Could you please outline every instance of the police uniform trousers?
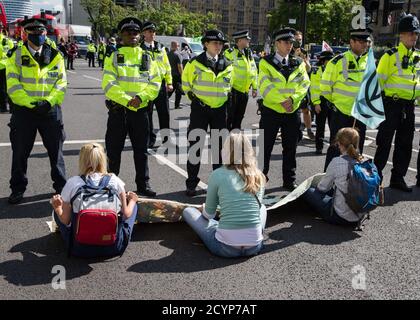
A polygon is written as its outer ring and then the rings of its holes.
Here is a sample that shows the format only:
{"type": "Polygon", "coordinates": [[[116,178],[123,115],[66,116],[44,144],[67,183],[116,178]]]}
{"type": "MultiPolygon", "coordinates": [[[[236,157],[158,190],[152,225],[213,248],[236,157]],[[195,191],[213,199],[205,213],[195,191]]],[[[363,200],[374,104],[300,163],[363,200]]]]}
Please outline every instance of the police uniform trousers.
{"type": "MultiPolygon", "coordinates": [[[[159,124],[160,130],[169,129],[170,118],[169,115],[169,100],[167,91],[166,86],[166,82],[167,81],[163,80],[161,86],[158,96],[154,101],[150,103],[148,108],[149,126],[149,147],[153,146],[156,141],[156,134],[154,133],[153,116],[153,105],[155,105],[158,114],[159,124]]],[[[167,136],[162,137],[162,141],[166,143],[167,136]]]]}
{"type": "Polygon", "coordinates": [[[179,108],[182,96],[184,93],[182,89],[182,82],[181,77],[176,75],[172,75],[173,81],[173,85],[174,89],[173,91],[168,93],[168,99],[171,98],[172,94],[175,93],[175,102],[174,104],[175,108],[179,108]]]}
{"type": "MultiPolygon", "coordinates": [[[[212,108],[202,103],[197,99],[195,99],[191,104],[190,123],[188,129],[188,137],[190,142],[187,166],[188,177],[186,181],[186,185],[187,189],[195,189],[197,186],[200,180],[198,176],[201,161],[190,161],[191,157],[200,159],[201,155],[201,151],[204,147],[204,141],[198,137],[191,137],[195,140],[190,140],[190,132],[195,129],[200,129],[205,132],[207,132],[208,128],[221,130],[226,128],[226,112],[228,101],[222,106],[218,108],[212,108]],[[191,149],[198,143],[200,143],[198,150],[195,154],[191,154],[191,149]]],[[[221,137],[219,140],[218,150],[211,150],[213,165],[213,170],[214,170],[220,167],[222,163],[221,154],[221,150],[224,142],[221,137]]],[[[203,139],[202,135],[199,136],[203,139]]]]}
{"type": "Polygon", "coordinates": [[[323,97],[321,97],[321,101],[320,105],[321,109],[320,113],[313,112],[315,113],[316,132],[315,137],[316,150],[320,150],[322,151],[324,145],[325,129],[326,122],[330,123],[331,111],[331,107],[330,109],[329,102],[323,97]]]}
{"type": "Polygon", "coordinates": [[[105,140],[107,154],[109,161],[109,171],[117,175],[120,173],[121,155],[123,150],[127,134],[130,138],[133,150],[136,174],[135,181],[138,189],[143,189],[149,186],[148,152],[147,151],[149,131],[149,124],[147,108],[141,108],[136,112],[121,106],[120,108],[109,110],[108,115],[107,128],[105,140]]]}
{"type": "Polygon", "coordinates": [[[396,101],[386,96],[383,100],[386,120],[380,124],[376,138],[377,149],[374,158],[374,162],[382,178],[382,171],[386,165],[392,145],[392,141],[395,133],[395,145],[393,157],[393,166],[391,180],[395,182],[401,181],[407,172],[411,158],[412,152],[412,146],[415,128],[415,124],[414,101],[404,100],[401,99],[396,101]]]}
{"type": "Polygon", "coordinates": [[[260,128],[264,134],[264,166],[263,173],[267,176],[269,171],[270,161],[272,152],[276,139],[277,134],[280,128],[281,130],[282,154],[283,155],[282,164],[283,180],[284,184],[289,184],[295,182],[296,178],[296,152],[299,135],[300,119],[298,111],[291,113],[279,113],[267,107],[263,106],[261,111],[260,128]]]}
{"type": "Polygon", "coordinates": [[[65,165],[63,155],[63,143],[65,139],[65,133],[63,125],[62,112],[60,106],[53,106],[48,114],[44,115],[38,115],[32,110],[22,106],[13,105],[11,119],[9,124],[10,130],[10,139],[13,153],[12,158],[12,167],[10,185],[12,192],[24,192],[28,183],[27,174],[27,165],[30,154],[34,144],[37,132],[38,131],[42,139],[43,144],[47,151],[51,167],[51,177],[53,181],[53,187],[57,193],[60,193],[66,182],[66,178],[65,165]]]}
{"type": "MultiPolygon", "coordinates": [[[[344,114],[337,109],[333,106],[331,113],[329,125],[330,129],[330,145],[327,151],[326,160],[324,168],[324,173],[333,158],[340,156],[340,151],[338,147],[335,142],[336,136],[339,130],[343,128],[349,127],[353,127],[354,121],[355,119],[352,117],[344,114]]],[[[358,149],[361,154],[363,153],[363,150],[366,132],[366,126],[361,122],[357,120],[355,125],[355,129],[358,130],[359,136],[359,144],[358,149]]]]}
{"type": "Polygon", "coordinates": [[[7,109],[7,100],[8,102],[7,95],[6,76],[6,70],[5,68],[1,70],[0,71],[0,111],[6,111],[7,109]]]}
{"type": "Polygon", "coordinates": [[[240,92],[232,88],[232,98],[231,96],[232,102],[228,105],[227,112],[227,129],[231,131],[231,130],[236,129],[241,129],[241,124],[244,117],[245,112],[249,97],[249,94],[240,92]]]}
{"type": "Polygon", "coordinates": [[[92,67],[90,66],[95,67],[95,53],[93,52],[87,52],[88,66],[90,67],[92,67]]]}

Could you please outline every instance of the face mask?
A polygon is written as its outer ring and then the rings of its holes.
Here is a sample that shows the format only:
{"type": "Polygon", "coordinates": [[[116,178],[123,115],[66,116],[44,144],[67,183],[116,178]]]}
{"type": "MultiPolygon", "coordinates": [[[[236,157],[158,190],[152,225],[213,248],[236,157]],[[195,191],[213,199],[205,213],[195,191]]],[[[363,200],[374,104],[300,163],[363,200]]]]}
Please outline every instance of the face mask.
{"type": "Polygon", "coordinates": [[[35,46],[39,47],[43,45],[45,43],[46,37],[45,35],[41,34],[29,34],[28,36],[28,40],[32,42],[35,46]]]}

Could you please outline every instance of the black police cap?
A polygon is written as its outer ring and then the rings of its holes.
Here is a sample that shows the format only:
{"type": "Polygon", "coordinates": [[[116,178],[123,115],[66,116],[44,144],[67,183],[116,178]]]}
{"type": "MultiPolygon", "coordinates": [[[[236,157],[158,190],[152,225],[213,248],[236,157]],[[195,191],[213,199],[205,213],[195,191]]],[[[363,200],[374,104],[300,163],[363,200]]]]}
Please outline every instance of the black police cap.
{"type": "Polygon", "coordinates": [[[204,43],[210,41],[217,41],[224,42],[224,43],[228,42],[224,35],[222,31],[218,30],[207,30],[201,40],[203,44],[204,43]]]}
{"type": "Polygon", "coordinates": [[[143,26],[142,31],[151,30],[155,31],[157,28],[155,23],[148,21],[143,24],[143,26]]]}
{"type": "Polygon", "coordinates": [[[319,60],[329,60],[333,58],[334,57],[334,53],[331,51],[324,51],[320,53],[318,57],[319,60]]]}
{"type": "Polygon", "coordinates": [[[236,40],[240,39],[245,38],[249,40],[251,40],[251,37],[249,35],[249,31],[247,30],[242,30],[244,31],[239,31],[232,34],[232,38],[235,40],[236,40]]]}
{"type": "Polygon", "coordinates": [[[121,32],[125,30],[130,30],[141,31],[142,24],[141,21],[136,18],[132,17],[127,17],[129,18],[125,18],[119,22],[117,29],[121,32]]]}
{"type": "Polygon", "coordinates": [[[273,37],[274,41],[285,40],[293,41],[295,40],[296,30],[293,28],[288,27],[281,29],[274,32],[273,37]]]}
{"type": "Polygon", "coordinates": [[[46,31],[47,21],[46,19],[38,18],[29,18],[31,19],[26,19],[20,22],[20,26],[24,28],[25,30],[29,30],[36,31],[34,30],[41,31],[46,31]]]}
{"type": "Polygon", "coordinates": [[[398,31],[399,33],[404,32],[411,32],[420,33],[420,25],[419,21],[416,16],[410,14],[406,15],[403,15],[400,20],[398,26],[398,31]]]}
{"type": "Polygon", "coordinates": [[[361,29],[351,29],[350,32],[350,38],[354,39],[369,40],[373,31],[371,28],[367,28],[363,29],[359,28],[361,29]]]}

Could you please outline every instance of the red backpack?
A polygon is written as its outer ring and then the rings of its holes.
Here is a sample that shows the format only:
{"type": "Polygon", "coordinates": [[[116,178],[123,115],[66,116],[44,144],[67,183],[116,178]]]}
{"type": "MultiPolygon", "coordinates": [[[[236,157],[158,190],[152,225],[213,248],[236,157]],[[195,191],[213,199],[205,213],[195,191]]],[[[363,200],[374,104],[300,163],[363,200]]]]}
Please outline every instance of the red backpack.
{"type": "Polygon", "coordinates": [[[72,238],[70,242],[75,241],[80,245],[103,246],[108,246],[112,245],[116,242],[118,233],[118,215],[121,210],[121,202],[118,194],[116,190],[109,186],[111,175],[104,175],[100,181],[99,186],[94,184],[90,177],[81,176],[86,185],[81,186],[71,200],[73,210],[72,223],[72,238]]]}

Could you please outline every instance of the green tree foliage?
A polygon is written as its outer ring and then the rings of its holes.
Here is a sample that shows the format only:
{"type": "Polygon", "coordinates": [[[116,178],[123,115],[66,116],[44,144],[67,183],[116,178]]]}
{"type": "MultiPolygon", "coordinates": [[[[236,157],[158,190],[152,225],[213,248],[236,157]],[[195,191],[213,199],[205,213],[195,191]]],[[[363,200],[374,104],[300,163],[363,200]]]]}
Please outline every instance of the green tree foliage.
{"type": "MultiPolygon", "coordinates": [[[[348,43],[349,38],[348,36],[354,14],[352,14],[352,7],[361,4],[361,0],[324,0],[322,1],[312,1],[308,3],[307,12],[307,24],[306,43],[321,43],[323,39],[331,44],[348,43]]],[[[296,19],[296,25],[292,25],[300,30],[301,22],[301,6],[299,0],[291,1],[279,0],[278,7],[271,14],[269,25],[270,32],[284,26],[289,25],[289,18],[296,19]]]]}
{"type": "Polygon", "coordinates": [[[148,1],[139,1],[139,3],[135,8],[118,6],[111,0],[81,0],[81,4],[88,14],[91,23],[96,36],[108,36],[116,31],[115,29],[119,21],[124,18],[132,16],[138,18],[143,22],[148,20],[156,23],[158,28],[157,34],[164,35],[176,35],[183,30],[185,35],[191,37],[201,36],[204,30],[218,27],[214,23],[219,17],[215,14],[211,12],[205,14],[188,12],[188,10],[177,2],[169,1],[164,1],[158,9],[150,5],[148,1]]]}

